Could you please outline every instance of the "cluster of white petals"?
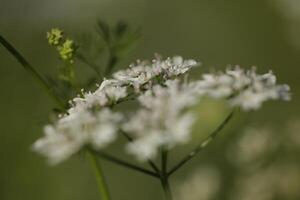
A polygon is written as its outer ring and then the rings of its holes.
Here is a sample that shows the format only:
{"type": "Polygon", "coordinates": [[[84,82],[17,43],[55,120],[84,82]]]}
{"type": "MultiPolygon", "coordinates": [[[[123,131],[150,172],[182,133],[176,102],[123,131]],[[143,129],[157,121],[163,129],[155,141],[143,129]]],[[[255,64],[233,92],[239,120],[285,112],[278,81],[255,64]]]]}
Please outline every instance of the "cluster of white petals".
{"type": "Polygon", "coordinates": [[[166,58],[168,59],[163,60],[158,56],[150,62],[148,61],[140,61],[138,60],[135,64],[131,64],[128,69],[122,70],[115,73],[113,77],[124,84],[128,84],[133,86],[136,91],[140,91],[142,89],[149,89],[150,86],[161,80],[165,81],[171,78],[184,74],[193,68],[201,64],[192,59],[184,60],[181,56],[177,56],[166,58]]]}
{"type": "Polygon", "coordinates": [[[112,79],[105,79],[97,89],[93,92],[84,92],[79,96],[70,101],[70,107],[66,112],[66,114],[61,116],[54,124],[45,126],[44,131],[45,135],[34,143],[33,148],[35,151],[47,157],[51,164],[56,164],[65,160],[85,146],[89,145],[96,149],[104,147],[115,140],[123,117],[121,113],[113,112],[109,107],[120,102],[131,94],[127,91],[133,88],[134,93],[139,94],[158,82],[163,83],[173,76],[175,76],[186,73],[190,69],[199,64],[193,60],[184,60],[180,55],[164,60],[157,58],[151,62],[147,61],[138,61],[137,64],[131,65],[129,69],[122,70],[114,74],[112,79]],[[153,80],[157,78],[160,81],[153,80]]]}
{"type": "Polygon", "coordinates": [[[123,130],[135,139],[134,141],[128,144],[127,149],[130,153],[135,155],[139,160],[143,160],[153,158],[161,147],[170,148],[177,144],[188,142],[191,128],[195,119],[195,118],[192,112],[186,112],[186,109],[197,103],[198,99],[193,86],[188,84],[183,84],[178,80],[167,81],[165,86],[156,85],[138,98],[141,105],[141,108],[132,116],[128,122],[123,125],[123,130]]]}
{"type": "Polygon", "coordinates": [[[118,113],[114,113],[108,109],[106,107],[100,111],[96,113],[91,112],[87,110],[82,111],[70,114],[65,116],[61,118],[53,125],[49,125],[45,126],[44,130],[45,136],[35,142],[33,146],[34,150],[42,154],[48,158],[51,164],[56,164],[66,159],[72,155],[80,150],[83,146],[87,145],[91,145],[96,149],[102,148],[116,139],[116,134],[118,130],[118,125],[121,121],[123,116],[118,113]]]}
{"type": "Polygon", "coordinates": [[[84,93],[83,91],[82,97],[80,96],[79,96],[75,98],[70,102],[72,105],[70,109],[68,111],[69,114],[75,112],[77,112],[95,107],[104,107],[109,106],[115,103],[119,100],[128,96],[126,87],[121,85],[118,81],[110,79],[108,80],[104,80],[95,92],[88,92],[84,93]]]}
{"type": "Polygon", "coordinates": [[[202,79],[197,81],[193,81],[189,83],[183,83],[176,79],[167,81],[165,85],[156,85],[139,97],[141,108],[130,118],[128,122],[123,125],[123,130],[129,134],[134,138],[133,142],[127,145],[128,152],[134,155],[140,160],[145,160],[155,157],[160,148],[170,148],[178,144],[186,143],[189,140],[192,126],[195,119],[191,109],[203,96],[208,96],[214,98],[221,98],[226,99],[231,106],[240,107],[244,110],[258,109],[263,102],[272,99],[276,99],[289,100],[290,96],[288,85],[276,85],[276,78],[271,72],[262,75],[256,74],[254,69],[246,71],[236,67],[234,70],[227,69],[225,73],[220,72],[215,74],[204,74],[202,79]]]}
{"type": "Polygon", "coordinates": [[[82,110],[96,106],[101,107],[109,106],[128,96],[127,90],[133,87],[134,91],[138,93],[141,91],[146,90],[151,88],[151,86],[158,82],[164,82],[171,78],[185,73],[194,67],[200,65],[194,60],[185,60],[179,56],[174,56],[163,60],[158,57],[150,62],[146,60],[144,61],[137,61],[136,64],[131,64],[126,70],[121,70],[113,74],[113,79],[105,79],[101,84],[96,91],[92,92],[83,93],[82,97],[78,97],[74,98],[71,102],[72,106],[68,112],[74,112],[72,111],[82,110]]]}
{"type": "Polygon", "coordinates": [[[117,132],[121,129],[134,139],[126,145],[127,151],[136,156],[140,161],[155,157],[160,148],[171,148],[176,145],[185,143],[189,141],[191,131],[195,118],[191,108],[204,96],[227,99],[232,106],[238,106],[246,110],[259,108],[263,102],[272,99],[289,100],[289,87],[285,85],[277,85],[275,76],[271,72],[260,76],[253,70],[246,71],[238,68],[221,73],[209,74],[204,74],[202,79],[190,82],[180,80],[180,75],[184,74],[200,64],[193,60],[184,60],[180,55],[163,60],[158,57],[151,61],[138,61],[127,69],[116,72],[111,79],[105,79],[94,92],[86,92],[70,101],[71,106],[62,117],[53,124],[45,127],[45,136],[34,144],[34,149],[49,159],[51,163],[59,163],[79,151],[82,147],[89,145],[97,149],[104,147],[113,141],[117,136],[117,132]],[[138,99],[140,106],[127,120],[122,120],[123,115],[117,112],[112,112],[110,107],[125,100],[132,95],[138,99]]]}
{"type": "Polygon", "coordinates": [[[247,70],[240,69],[238,66],[234,69],[228,69],[224,74],[223,72],[208,74],[204,74],[202,80],[198,81],[198,91],[203,95],[207,95],[214,98],[224,98],[229,99],[231,106],[239,106],[245,110],[250,110],[257,109],[261,107],[262,103],[268,100],[274,100],[278,99],[285,100],[290,100],[290,89],[288,85],[277,85],[275,75],[271,72],[261,75],[257,74],[255,69],[247,70]]]}

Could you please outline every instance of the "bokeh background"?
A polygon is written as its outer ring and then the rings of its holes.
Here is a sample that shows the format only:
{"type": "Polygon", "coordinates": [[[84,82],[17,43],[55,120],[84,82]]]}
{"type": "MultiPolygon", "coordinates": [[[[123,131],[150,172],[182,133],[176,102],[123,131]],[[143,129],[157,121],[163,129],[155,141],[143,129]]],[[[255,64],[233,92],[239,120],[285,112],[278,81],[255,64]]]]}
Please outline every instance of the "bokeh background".
{"type": "MultiPolygon", "coordinates": [[[[260,111],[236,115],[235,120],[218,139],[189,164],[172,177],[172,187],[185,180],[196,170],[203,165],[216,165],[227,185],[215,199],[232,199],[229,190],[235,168],[230,166],[226,153],[227,144],[239,134],[245,126],[269,127],[278,134],[289,134],[285,127],[292,119],[296,125],[300,123],[300,107],[299,98],[300,80],[299,76],[300,50],[300,2],[296,0],[181,0],[59,0],[0,0],[0,31],[32,64],[42,74],[53,73],[59,61],[56,54],[47,44],[44,33],[52,27],[59,27],[75,38],[95,30],[95,25],[98,18],[112,24],[121,19],[132,26],[141,28],[142,36],[134,52],[122,63],[123,67],[138,58],[152,58],[154,53],[159,53],[165,56],[180,55],[201,61],[203,65],[195,76],[212,68],[222,69],[230,64],[246,67],[257,66],[259,72],[266,72],[271,68],[277,75],[279,82],[290,84],[294,99],[288,103],[277,102],[267,103],[260,111]]],[[[30,149],[33,142],[42,135],[42,127],[47,121],[54,104],[26,72],[4,48],[0,48],[0,200],[65,200],[98,199],[94,178],[87,163],[83,157],[78,156],[56,167],[51,167],[46,164],[44,159],[33,153],[30,149]]],[[[164,199],[158,181],[103,161],[104,168],[113,199],[143,200],[164,199]]],[[[219,123],[223,116],[223,109],[218,103],[212,102],[198,109],[203,120],[198,130],[207,132],[219,123]]],[[[172,153],[172,164],[192,146],[188,146],[172,153]]],[[[296,197],[287,197],[282,199],[296,199],[296,197]]],[[[291,183],[287,181],[287,187],[291,183]]]]}

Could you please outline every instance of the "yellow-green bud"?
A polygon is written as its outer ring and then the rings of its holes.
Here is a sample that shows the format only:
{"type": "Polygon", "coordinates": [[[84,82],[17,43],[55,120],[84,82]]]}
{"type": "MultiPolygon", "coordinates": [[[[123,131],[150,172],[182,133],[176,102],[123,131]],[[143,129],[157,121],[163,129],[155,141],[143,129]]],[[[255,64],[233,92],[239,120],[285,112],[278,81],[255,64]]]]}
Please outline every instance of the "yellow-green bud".
{"type": "Polygon", "coordinates": [[[47,35],[48,43],[53,46],[58,46],[60,43],[63,37],[63,31],[57,28],[55,28],[51,29],[48,33],[47,31],[47,35]]]}
{"type": "Polygon", "coordinates": [[[66,61],[70,61],[68,62],[72,63],[74,62],[73,59],[75,48],[74,42],[72,40],[68,39],[66,39],[64,43],[60,46],[57,47],[59,53],[61,58],[62,59],[66,61]]]}

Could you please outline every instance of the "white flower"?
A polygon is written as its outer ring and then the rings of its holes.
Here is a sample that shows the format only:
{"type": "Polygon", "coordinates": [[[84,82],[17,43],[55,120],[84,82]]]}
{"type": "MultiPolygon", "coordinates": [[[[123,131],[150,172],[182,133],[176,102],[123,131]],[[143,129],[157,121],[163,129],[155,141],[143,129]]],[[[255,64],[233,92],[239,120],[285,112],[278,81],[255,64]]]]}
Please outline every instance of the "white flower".
{"type": "Polygon", "coordinates": [[[118,124],[122,120],[122,116],[118,113],[112,113],[108,108],[104,108],[96,113],[89,112],[88,110],[84,110],[79,112],[75,112],[71,114],[64,116],[60,119],[53,125],[47,125],[44,130],[45,136],[34,143],[33,149],[37,152],[48,158],[49,162],[52,164],[57,164],[65,160],[71,156],[76,153],[83,147],[90,144],[96,149],[103,148],[114,140],[116,139],[116,134],[118,130],[118,124]]]}
{"type": "Polygon", "coordinates": [[[256,74],[255,69],[249,70],[243,70],[237,67],[233,70],[228,70],[224,73],[220,72],[215,74],[204,74],[202,80],[197,82],[198,87],[198,91],[200,95],[207,95],[214,98],[227,98],[232,106],[239,106],[246,110],[250,110],[257,109],[261,107],[262,103],[268,100],[277,100],[275,99],[290,100],[290,90],[288,85],[276,85],[276,78],[272,72],[267,73],[262,75],[256,74]]]}
{"type": "Polygon", "coordinates": [[[121,85],[120,82],[113,79],[108,79],[110,80],[104,80],[100,86],[99,89],[94,92],[95,95],[99,95],[100,96],[104,94],[107,98],[108,101],[112,101],[115,102],[122,98],[126,97],[127,95],[127,89],[126,87],[121,85]]]}
{"type": "Polygon", "coordinates": [[[246,110],[259,108],[263,102],[272,99],[281,99],[286,100],[290,98],[288,85],[276,85],[276,78],[271,72],[263,75],[257,75],[254,70],[245,71],[239,68],[221,73],[204,74],[201,80],[188,83],[179,80],[179,76],[186,73],[191,69],[200,64],[193,60],[185,60],[178,55],[164,60],[158,57],[150,62],[146,61],[140,61],[126,69],[115,73],[112,79],[104,79],[100,86],[93,92],[84,92],[79,96],[70,101],[70,106],[65,115],[52,125],[45,126],[45,136],[37,141],[34,145],[35,150],[48,158],[51,163],[56,164],[66,159],[87,145],[97,149],[102,148],[116,139],[116,134],[120,127],[134,140],[126,146],[128,152],[134,155],[140,160],[145,160],[155,157],[160,148],[172,148],[177,145],[188,142],[195,117],[191,107],[197,104],[201,97],[206,95],[215,98],[226,98],[232,106],[239,106],[246,110]],[[137,97],[141,107],[129,118],[127,122],[121,125],[122,115],[112,112],[109,108],[132,96],[137,97]]]}
{"type": "Polygon", "coordinates": [[[175,56],[171,58],[167,58],[166,60],[163,60],[157,56],[157,58],[152,60],[152,62],[144,61],[137,61],[137,63],[132,65],[127,69],[116,72],[113,76],[115,79],[127,84],[131,84],[138,92],[142,86],[147,89],[153,83],[155,78],[163,78],[165,81],[171,78],[185,73],[190,70],[190,69],[200,64],[193,60],[185,60],[179,56],[175,56]]]}
{"type": "Polygon", "coordinates": [[[68,113],[70,113],[84,110],[95,106],[98,107],[103,107],[108,106],[113,103],[115,103],[119,100],[126,97],[127,95],[127,87],[123,86],[122,85],[119,81],[112,79],[105,79],[94,93],[90,92],[83,93],[83,97],[78,97],[74,98],[71,102],[71,107],[68,111],[68,113]]]}
{"type": "Polygon", "coordinates": [[[139,101],[143,107],[134,114],[123,126],[123,130],[129,134],[134,138],[133,142],[128,144],[127,148],[128,152],[135,155],[140,160],[144,160],[155,157],[160,147],[170,148],[177,144],[186,143],[189,139],[191,130],[194,120],[194,116],[192,112],[186,112],[186,109],[194,105],[198,100],[197,95],[194,95],[194,88],[190,85],[180,83],[179,80],[167,81],[165,86],[155,86],[152,90],[147,92],[139,97],[139,101]]]}
{"type": "Polygon", "coordinates": [[[198,63],[194,60],[185,60],[180,56],[175,56],[171,58],[167,58],[166,60],[162,60],[158,58],[154,60],[153,61],[153,67],[156,68],[156,71],[160,71],[163,75],[163,76],[168,78],[171,77],[180,75],[185,73],[191,69],[192,68],[200,64],[201,63],[198,63]]]}
{"type": "MultiPolygon", "coordinates": [[[[231,106],[240,106],[245,110],[256,109],[260,107],[263,102],[272,99],[277,99],[288,100],[290,97],[288,85],[276,85],[276,78],[271,72],[261,75],[256,74],[254,69],[246,71],[239,68],[232,70],[228,70],[224,73],[208,74],[203,75],[203,79],[198,81],[194,81],[187,84],[183,83],[176,79],[172,81],[168,79],[165,84],[153,86],[138,98],[142,108],[135,113],[123,127],[124,131],[129,133],[135,139],[133,143],[129,144],[127,148],[130,153],[136,155],[139,160],[145,160],[156,156],[157,151],[161,147],[170,148],[178,144],[186,143],[189,139],[190,131],[194,121],[193,113],[184,111],[194,105],[204,96],[209,96],[215,98],[223,98],[227,100],[231,106]]],[[[183,63],[178,57],[178,63],[183,63]]],[[[170,60],[163,64],[172,63],[170,60]]],[[[159,66],[165,66],[160,63],[159,66]]]]}

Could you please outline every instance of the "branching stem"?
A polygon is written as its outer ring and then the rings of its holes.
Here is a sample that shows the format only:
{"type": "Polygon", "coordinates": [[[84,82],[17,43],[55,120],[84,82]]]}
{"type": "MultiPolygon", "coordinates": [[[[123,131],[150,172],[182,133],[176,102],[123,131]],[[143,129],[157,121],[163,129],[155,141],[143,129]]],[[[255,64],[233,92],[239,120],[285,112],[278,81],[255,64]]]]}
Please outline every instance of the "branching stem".
{"type": "Polygon", "coordinates": [[[0,42],[10,54],[14,56],[14,57],[24,68],[41,86],[52,99],[56,102],[57,106],[59,106],[60,109],[64,109],[65,108],[65,104],[62,101],[55,93],[53,90],[44,79],[19,52],[2,36],[0,34],[0,42]]]}
{"type": "Polygon", "coordinates": [[[157,178],[161,177],[157,173],[143,168],[127,162],[113,156],[103,152],[91,150],[96,155],[102,158],[119,165],[125,167],[142,173],[153,177],[157,178]]]}
{"type": "Polygon", "coordinates": [[[216,129],[205,139],[197,146],[196,146],[194,150],[192,151],[180,161],[168,172],[168,176],[172,175],[175,172],[179,169],[185,164],[197,155],[202,149],[206,147],[206,145],[212,141],[218,134],[228,123],[232,118],[234,113],[234,111],[232,111],[216,129]]]}
{"type": "Polygon", "coordinates": [[[160,178],[162,187],[166,198],[166,200],[173,200],[173,199],[170,187],[168,174],[167,172],[168,154],[168,150],[164,149],[163,148],[161,155],[161,174],[160,178]]]}
{"type": "MultiPolygon", "coordinates": [[[[151,168],[158,174],[162,173],[161,172],[154,162],[151,160],[149,160],[147,161],[151,168]]],[[[132,138],[125,132],[121,130],[121,132],[128,141],[131,142],[133,141],[133,138],[132,138]]]]}
{"type": "Polygon", "coordinates": [[[93,153],[88,151],[87,154],[88,159],[90,162],[92,168],[96,177],[97,185],[98,185],[99,193],[101,198],[99,199],[104,200],[111,200],[110,196],[105,179],[101,166],[99,163],[99,162],[93,153]]]}

